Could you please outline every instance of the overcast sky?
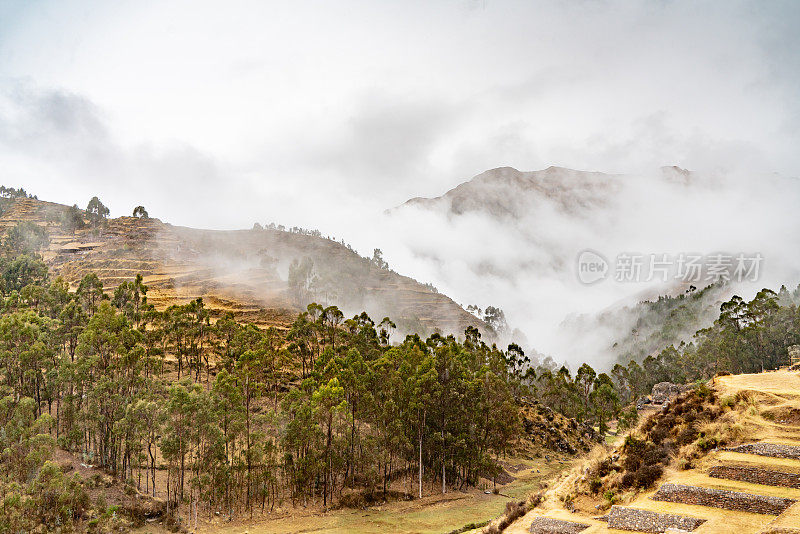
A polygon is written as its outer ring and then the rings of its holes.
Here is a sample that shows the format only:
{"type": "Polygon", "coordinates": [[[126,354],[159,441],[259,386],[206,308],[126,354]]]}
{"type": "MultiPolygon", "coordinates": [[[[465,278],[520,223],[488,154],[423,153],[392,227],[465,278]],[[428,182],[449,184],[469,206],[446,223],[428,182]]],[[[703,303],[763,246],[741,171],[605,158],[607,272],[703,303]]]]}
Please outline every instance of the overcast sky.
{"type": "Polygon", "coordinates": [[[527,171],[554,165],[627,174],[672,163],[695,170],[744,169],[800,175],[800,2],[503,2],[492,0],[421,2],[286,1],[282,2],[131,1],[97,2],[0,0],[0,164],[3,184],[24,186],[44,199],[83,205],[96,193],[118,216],[143,203],[153,215],[175,223],[218,228],[249,227],[255,220],[312,226],[338,234],[349,231],[342,218],[355,211],[374,214],[414,196],[435,196],[489,168],[508,165],[527,171]]]}
{"type": "Polygon", "coordinates": [[[587,246],[609,255],[636,246],[643,252],[678,252],[691,245],[706,253],[716,250],[763,252],[771,269],[764,284],[796,283],[800,193],[793,179],[768,184],[765,175],[800,176],[800,2],[601,1],[519,2],[489,0],[417,1],[96,1],[0,0],[0,184],[22,187],[46,200],[83,206],[96,194],[119,217],[142,203],[151,215],[171,223],[206,228],[249,228],[254,221],[315,228],[353,244],[363,256],[381,246],[392,268],[438,287],[462,304],[499,305],[539,348],[567,312],[598,310],[632,294],[631,289],[608,286],[596,296],[567,273],[513,267],[553,250],[534,248],[546,236],[568,255],[587,246]],[[436,196],[488,169],[505,166],[534,171],[551,165],[633,175],[651,173],[662,165],[675,165],[714,177],[715,189],[665,192],[641,182],[622,198],[614,216],[573,229],[570,218],[521,218],[512,226],[478,217],[454,222],[425,215],[387,220],[382,211],[417,196],[436,196]],[[511,275],[487,276],[487,265],[511,275]]]}

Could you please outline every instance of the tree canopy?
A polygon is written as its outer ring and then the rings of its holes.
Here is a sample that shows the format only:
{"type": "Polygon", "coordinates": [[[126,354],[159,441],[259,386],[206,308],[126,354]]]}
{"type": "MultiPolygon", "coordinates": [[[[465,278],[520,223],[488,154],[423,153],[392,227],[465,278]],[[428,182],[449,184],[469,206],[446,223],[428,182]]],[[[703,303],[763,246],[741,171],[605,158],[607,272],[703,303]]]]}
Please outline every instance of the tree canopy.
{"type": "Polygon", "coordinates": [[[91,226],[95,228],[103,224],[103,223],[110,214],[110,210],[95,196],[89,202],[85,211],[89,219],[91,226]]]}

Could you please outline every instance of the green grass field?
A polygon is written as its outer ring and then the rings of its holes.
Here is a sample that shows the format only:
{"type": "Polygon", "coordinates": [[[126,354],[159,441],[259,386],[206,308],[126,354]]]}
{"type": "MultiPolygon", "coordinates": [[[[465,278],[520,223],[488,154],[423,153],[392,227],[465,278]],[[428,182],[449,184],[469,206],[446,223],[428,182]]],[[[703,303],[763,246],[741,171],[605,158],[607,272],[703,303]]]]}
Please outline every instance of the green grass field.
{"type": "MultiPolygon", "coordinates": [[[[501,515],[508,500],[521,500],[540,489],[540,482],[556,472],[569,467],[570,463],[551,458],[549,462],[542,459],[528,461],[518,460],[530,467],[514,473],[515,480],[500,488],[500,495],[486,494],[478,488],[463,492],[456,491],[443,495],[430,495],[420,500],[396,502],[364,509],[348,509],[334,510],[327,513],[314,513],[301,508],[294,510],[290,509],[268,516],[254,517],[252,521],[243,519],[234,523],[200,521],[196,532],[219,534],[240,534],[246,532],[251,534],[330,533],[342,533],[365,534],[391,532],[396,533],[443,534],[470,524],[479,524],[501,515]]],[[[148,526],[137,530],[137,534],[162,534],[167,531],[157,526],[148,526]]]]}

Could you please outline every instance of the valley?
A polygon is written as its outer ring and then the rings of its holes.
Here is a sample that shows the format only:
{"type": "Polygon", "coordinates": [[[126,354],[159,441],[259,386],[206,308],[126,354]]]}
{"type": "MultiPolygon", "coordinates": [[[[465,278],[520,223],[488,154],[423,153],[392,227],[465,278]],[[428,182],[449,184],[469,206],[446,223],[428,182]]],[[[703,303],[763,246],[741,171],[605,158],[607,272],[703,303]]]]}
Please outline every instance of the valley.
{"type": "Polygon", "coordinates": [[[800,1],[716,0],[571,1],[467,0],[428,2],[208,0],[174,1],[0,0],[0,534],[800,534],[800,99],[800,1]]]}
{"type": "MultiPolygon", "coordinates": [[[[696,520],[699,533],[731,520],[745,530],[794,521],[778,488],[740,497],[764,461],[734,447],[751,442],[794,443],[800,428],[782,423],[797,417],[796,371],[753,372],[784,367],[800,336],[800,289],[761,290],[751,301],[727,296],[724,283],[675,297],[663,297],[595,318],[600,323],[636,315],[640,340],[621,339],[619,362],[610,369],[595,369],[586,362],[575,370],[512,344],[498,349],[492,328],[442,294],[358,255],[343,244],[304,232],[255,227],[239,231],[207,231],[172,226],[146,215],[112,218],[95,197],[85,211],[24,196],[2,200],[2,311],[0,315],[0,390],[5,408],[0,419],[10,457],[3,484],[18,500],[0,519],[20,528],[68,523],[79,530],[108,529],[147,532],[420,532],[521,532],[529,529],[570,528],[601,532],[638,521],[682,524],[696,520]],[[755,518],[740,508],[683,517],[679,503],[688,499],[701,506],[716,499],[768,507],[755,518]],[[342,299],[346,306],[368,305],[400,314],[375,321],[366,310],[349,317],[331,301],[333,287],[319,281],[324,277],[348,291],[342,299]],[[694,325],[711,322],[687,343],[676,344],[694,325]],[[44,505],[52,497],[66,503],[55,510],[44,505]]],[[[793,481],[791,458],[767,477],[793,481]]]]}

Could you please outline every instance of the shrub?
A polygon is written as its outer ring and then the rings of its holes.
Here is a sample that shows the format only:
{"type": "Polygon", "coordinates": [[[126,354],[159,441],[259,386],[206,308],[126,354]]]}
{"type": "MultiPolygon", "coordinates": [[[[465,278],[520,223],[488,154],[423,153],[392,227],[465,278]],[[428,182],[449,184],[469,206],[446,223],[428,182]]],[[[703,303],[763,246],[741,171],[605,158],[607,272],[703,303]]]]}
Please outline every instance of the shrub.
{"type": "Polygon", "coordinates": [[[660,426],[655,427],[650,434],[650,437],[654,443],[658,444],[662,442],[669,434],[668,428],[660,426]]]}
{"type": "Polygon", "coordinates": [[[638,469],[635,475],[635,486],[639,488],[647,488],[651,486],[660,478],[663,473],[663,468],[659,463],[654,465],[644,465],[638,469]]]}
{"type": "Polygon", "coordinates": [[[717,448],[719,444],[719,440],[714,436],[708,437],[702,436],[696,440],[696,444],[699,450],[706,452],[713,449],[717,448]]]}
{"type": "Polygon", "coordinates": [[[635,472],[628,471],[623,475],[621,479],[620,484],[622,488],[632,487],[635,482],[635,472]]]}
{"type": "Polygon", "coordinates": [[[627,436],[623,449],[626,454],[623,464],[623,468],[627,471],[635,471],[643,461],[644,454],[647,449],[647,443],[632,436],[627,436]]]}
{"type": "Polygon", "coordinates": [[[528,509],[524,501],[509,501],[506,505],[505,514],[497,525],[499,532],[503,531],[517,519],[527,513],[528,509]]]}
{"type": "Polygon", "coordinates": [[[664,462],[669,456],[668,450],[664,447],[654,447],[654,446],[647,449],[643,456],[643,463],[646,465],[652,465],[664,462]]]}
{"type": "Polygon", "coordinates": [[[715,398],[715,394],[706,384],[701,382],[694,390],[696,396],[700,399],[706,401],[713,402],[715,398]]]}
{"type": "Polygon", "coordinates": [[[613,461],[607,457],[597,462],[591,470],[591,473],[597,478],[601,478],[607,475],[612,471],[613,467],[613,461]]]}
{"type": "Polygon", "coordinates": [[[678,433],[676,437],[676,445],[681,446],[694,442],[698,435],[697,429],[691,424],[688,424],[681,429],[678,433]]]}
{"type": "Polygon", "coordinates": [[[614,504],[619,501],[618,500],[616,493],[610,490],[604,492],[603,496],[605,500],[609,503],[609,506],[614,504]]]}

